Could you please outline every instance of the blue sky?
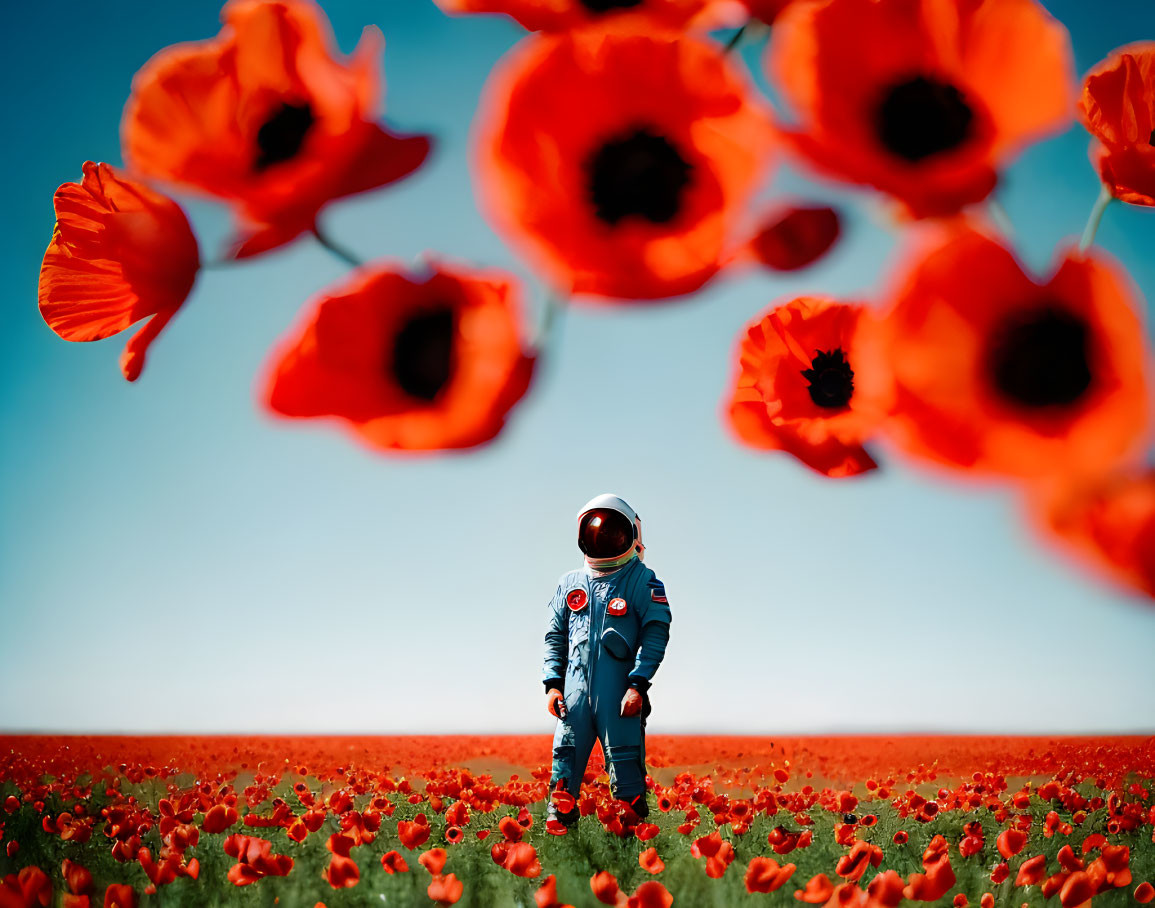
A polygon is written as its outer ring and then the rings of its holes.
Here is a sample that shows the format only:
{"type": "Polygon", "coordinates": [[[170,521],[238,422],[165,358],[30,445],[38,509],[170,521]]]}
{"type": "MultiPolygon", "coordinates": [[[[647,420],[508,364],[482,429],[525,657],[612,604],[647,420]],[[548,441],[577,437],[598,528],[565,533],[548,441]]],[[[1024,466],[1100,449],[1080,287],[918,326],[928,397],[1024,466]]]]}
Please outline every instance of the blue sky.
{"type": "MultiPolygon", "coordinates": [[[[1155,729],[1155,607],[1066,564],[1027,533],[1013,495],[904,466],[883,452],[888,469],[857,482],[827,482],[785,456],[742,449],[720,422],[736,336],[747,320],[777,299],[813,292],[872,300],[893,263],[897,237],[874,198],[776,167],[765,195],[837,200],[844,213],[844,240],[819,267],[788,277],[749,272],[675,304],[619,309],[570,307],[562,316],[557,348],[494,445],[426,460],[373,454],[327,423],[273,421],[258,409],[255,389],[268,352],[312,294],[343,277],[345,267],[307,239],[246,265],[203,272],[186,307],[154,347],[143,379],[129,386],[116,368],[124,337],[85,346],[58,340],[35,307],[38,267],[53,226],[52,192],[88,159],[119,163],[118,120],[134,71],[164,45],[217,33],[217,3],[123,1],[99,16],[86,4],[17,4],[8,11],[0,63],[7,84],[6,205],[0,235],[0,729],[286,731],[551,731],[539,680],[546,606],[560,574],[577,565],[575,510],[602,490],[623,494],[642,515],[649,563],[666,583],[674,616],[667,658],[655,680],[651,731],[788,732],[929,730],[1092,731],[1155,729]]],[[[439,148],[428,166],[403,184],[331,206],[322,217],[326,230],[363,256],[413,263],[426,252],[510,270],[525,280],[529,303],[539,305],[542,287],[479,215],[470,186],[467,149],[471,117],[488,69],[522,34],[512,22],[492,17],[446,18],[427,0],[348,0],[324,4],[345,52],[369,22],[385,33],[386,118],[397,129],[435,133],[439,148]]],[[[1000,198],[1014,225],[1024,260],[1044,269],[1056,244],[1079,233],[1098,191],[1080,127],[1028,151],[1006,174],[1000,198]]],[[[1114,0],[1110,17],[1079,0],[1046,4],[1071,30],[1080,74],[1118,44],[1155,36],[1150,0],[1114,0]]],[[[1155,213],[1112,206],[1099,241],[1155,297],[1155,213]]],[[[187,206],[207,249],[223,238],[227,222],[217,205],[194,200],[187,206]]],[[[758,73],[759,45],[743,52],[758,73]]]]}

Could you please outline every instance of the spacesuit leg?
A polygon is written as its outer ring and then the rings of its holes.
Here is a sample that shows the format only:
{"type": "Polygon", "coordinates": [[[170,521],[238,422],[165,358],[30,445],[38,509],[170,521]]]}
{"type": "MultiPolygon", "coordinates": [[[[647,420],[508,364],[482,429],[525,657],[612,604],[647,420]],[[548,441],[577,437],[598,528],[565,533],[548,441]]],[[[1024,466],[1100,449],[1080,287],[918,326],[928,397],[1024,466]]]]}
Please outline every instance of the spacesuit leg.
{"type": "Polygon", "coordinates": [[[593,717],[586,698],[582,696],[566,703],[567,711],[565,719],[558,719],[554,737],[551,788],[560,780],[565,780],[565,788],[573,797],[578,797],[581,783],[592,750],[596,735],[593,717]]]}
{"type": "Polygon", "coordinates": [[[610,700],[604,704],[607,708],[597,716],[597,731],[605,752],[610,778],[611,789],[615,798],[630,801],[645,793],[644,751],[642,721],[640,715],[622,717],[614,701],[610,700]]]}

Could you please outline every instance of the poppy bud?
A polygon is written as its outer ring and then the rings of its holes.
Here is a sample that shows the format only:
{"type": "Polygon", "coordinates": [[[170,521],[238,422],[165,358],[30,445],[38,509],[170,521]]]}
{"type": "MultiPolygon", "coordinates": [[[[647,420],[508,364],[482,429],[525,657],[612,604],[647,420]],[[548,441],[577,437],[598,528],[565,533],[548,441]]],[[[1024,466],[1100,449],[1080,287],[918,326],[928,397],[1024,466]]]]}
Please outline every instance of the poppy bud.
{"type": "Polygon", "coordinates": [[[839,215],[832,207],[792,207],[783,212],[778,212],[769,217],[750,243],[751,252],[763,264],[769,268],[780,271],[797,270],[812,264],[824,255],[835,243],[840,233],[839,215]]]}

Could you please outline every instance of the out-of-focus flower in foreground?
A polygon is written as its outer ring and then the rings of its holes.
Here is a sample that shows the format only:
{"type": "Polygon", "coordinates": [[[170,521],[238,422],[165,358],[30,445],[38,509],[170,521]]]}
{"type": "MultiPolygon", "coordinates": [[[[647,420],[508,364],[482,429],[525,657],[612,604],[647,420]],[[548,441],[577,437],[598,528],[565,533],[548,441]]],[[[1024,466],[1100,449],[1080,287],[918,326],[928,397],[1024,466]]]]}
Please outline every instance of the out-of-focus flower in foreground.
{"type": "Polygon", "coordinates": [[[1026,143],[1063,128],[1072,118],[1075,98],[1074,72],[1068,32],[1034,0],[829,0],[823,3],[793,3],[775,21],[767,58],[770,72],[799,118],[799,129],[787,134],[790,145],[821,172],[852,182],[874,186],[899,200],[913,217],[948,215],[985,198],[995,185],[998,167],[1026,143]]]}
{"type": "Polygon", "coordinates": [[[69,341],[95,341],[123,331],[141,319],[150,319],[128,342],[119,362],[125,378],[132,382],[142,373],[148,347],[176,313],[193,286],[199,266],[198,245],[185,214],[174,201],[121,174],[108,165],[84,162],[82,182],[61,184],[54,196],[56,227],[44,257],[39,280],[39,308],[44,319],[56,334],[69,341]]]}
{"type": "Polygon", "coordinates": [[[1097,141],[1092,143],[1091,157],[1104,183],[1114,197],[1131,204],[1155,206],[1155,40],[1127,45],[1115,51],[1090,71],[1084,81],[1079,110],[1083,123],[1097,141]]]}
{"type": "Polygon", "coordinates": [[[713,8],[723,5],[726,0],[434,0],[442,9],[450,13],[499,13],[507,15],[529,30],[553,32],[590,25],[605,25],[628,18],[657,27],[680,28],[690,25],[711,28],[719,19],[713,8]]]}
{"type": "Polygon", "coordinates": [[[790,4],[798,0],[741,0],[751,17],[759,20],[767,24],[772,24],[790,4]]]}
{"type": "Polygon", "coordinates": [[[857,391],[856,382],[860,368],[857,347],[859,323],[868,316],[862,306],[815,298],[799,298],[769,311],[749,324],[738,346],[738,374],[729,403],[729,427],[742,442],[755,447],[787,451],[818,472],[831,477],[846,477],[876,468],[876,464],[861,444],[878,428],[879,411],[857,391]]]}
{"type": "Polygon", "coordinates": [[[1086,481],[1035,490],[1029,500],[1036,521],[1054,541],[1124,585],[1155,598],[1155,467],[1139,471],[1123,471],[1086,481]]]}
{"type": "Polygon", "coordinates": [[[503,273],[433,265],[428,275],[411,275],[384,263],[357,270],[346,282],[321,294],[301,325],[277,349],[266,391],[268,407],[276,414],[298,418],[336,416],[368,444],[382,450],[426,451],[474,446],[492,439],[501,430],[507,413],[527,390],[535,359],[523,349],[519,324],[520,298],[514,279],[503,273]]]}
{"type": "Polygon", "coordinates": [[[318,211],[330,200],[390,183],[412,172],[423,163],[431,144],[426,136],[394,136],[375,122],[382,86],[380,67],[384,39],[376,28],[367,28],[353,56],[346,61],[335,57],[333,39],[322,10],[310,0],[233,0],[223,10],[224,27],[216,38],[172,46],[159,52],[137,73],[122,122],[122,149],[130,170],[211,194],[237,204],[242,223],[235,255],[248,256],[280,245],[313,228],[318,211]]]}
{"type": "Polygon", "coordinates": [[[652,299],[691,293],[716,273],[730,251],[739,218],[762,171],[770,140],[769,119],[744,75],[709,41],[662,32],[584,30],[555,36],[537,36],[522,42],[492,73],[478,116],[475,185],[489,219],[561,290],[607,297],[652,299]]]}
{"type": "Polygon", "coordinates": [[[1008,249],[970,228],[955,228],[913,257],[913,264],[905,270],[868,346],[890,369],[872,373],[894,381],[880,396],[889,400],[888,432],[910,453],[957,469],[1031,479],[1060,475],[1094,475],[1137,453],[1149,430],[1149,364],[1136,300],[1125,274],[1104,255],[1064,251],[1052,276],[1040,285],[1027,276],[1008,249]]]}

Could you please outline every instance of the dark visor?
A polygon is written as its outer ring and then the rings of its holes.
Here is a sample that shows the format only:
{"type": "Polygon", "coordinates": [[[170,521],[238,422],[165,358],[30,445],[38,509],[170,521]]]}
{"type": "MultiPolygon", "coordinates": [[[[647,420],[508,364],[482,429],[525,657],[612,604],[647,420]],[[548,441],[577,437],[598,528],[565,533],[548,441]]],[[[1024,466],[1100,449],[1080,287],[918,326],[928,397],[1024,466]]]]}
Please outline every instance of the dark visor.
{"type": "Polygon", "coordinates": [[[589,557],[598,559],[611,558],[623,555],[634,542],[634,527],[627,517],[619,512],[611,509],[594,509],[583,515],[579,524],[578,542],[580,550],[589,557]]]}

